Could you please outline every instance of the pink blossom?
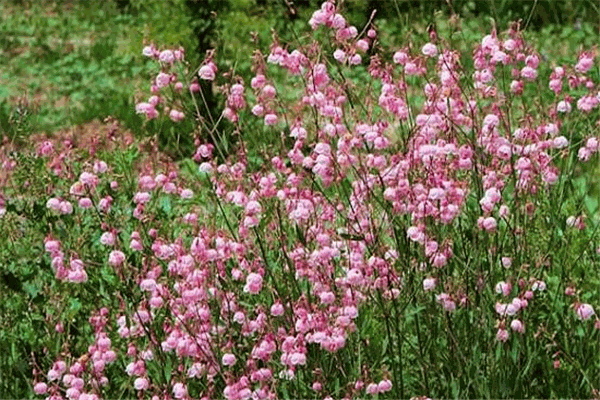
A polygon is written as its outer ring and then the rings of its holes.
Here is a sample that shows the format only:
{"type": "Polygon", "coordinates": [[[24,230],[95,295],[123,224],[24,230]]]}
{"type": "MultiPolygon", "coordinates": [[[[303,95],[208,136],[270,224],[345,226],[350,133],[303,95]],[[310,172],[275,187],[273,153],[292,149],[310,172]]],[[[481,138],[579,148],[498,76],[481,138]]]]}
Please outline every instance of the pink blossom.
{"type": "Polygon", "coordinates": [[[482,227],[487,231],[493,231],[496,229],[497,225],[496,219],[492,217],[488,217],[484,219],[482,223],[482,227]]]}
{"type": "Polygon", "coordinates": [[[599,140],[595,137],[591,137],[587,139],[585,147],[591,152],[595,152],[599,150],[600,145],[599,140]]]}
{"type": "Polygon", "coordinates": [[[256,115],[254,116],[259,116],[263,115],[264,111],[264,107],[260,104],[255,104],[251,110],[252,114],[256,115]]]}
{"type": "Polygon", "coordinates": [[[73,211],[73,207],[71,203],[67,201],[62,201],[60,204],[60,210],[61,214],[71,214],[73,211]]]}
{"type": "Polygon", "coordinates": [[[423,280],[423,285],[424,291],[429,291],[434,289],[436,285],[436,279],[434,278],[427,278],[423,280]]]}
{"type": "Polygon", "coordinates": [[[47,391],[48,387],[46,383],[42,382],[39,382],[35,384],[34,388],[34,392],[39,395],[45,394],[47,391]]]}
{"type": "Polygon", "coordinates": [[[101,235],[100,242],[100,243],[107,246],[111,246],[114,245],[115,241],[115,237],[113,233],[111,232],[105,232],[101,235]]]}
{"type": "Polygon", "coordinates": [[[255,294],[259,293],[262,287],[263,279],[261,275],[254,273],[250,273],[247,277],[246,281],[246,285],[244,287],[244,292],[255,294]]]}
{"type": "Polygon", "coordinates": [[[60,207],[61,203],[60,199],[56,198],[51,198],[47,201],[46,206],[46,207],[54,211],[60,211],[60,207]]]}
{"type": "Polygon", "coordinates": [[[436,56],[438,51],[436,46],[432,43],[426,43],[422,48],[422,53],[426,56],[430,57],[434,57],[436,56]]]}
{"type": "Polygon", "coordinates": [[[501,294],[505,296],[509,296],[512,290],[512,285],[503,281],[501,281],[496,285],[495,289],[496,293],[501,294]]]}
{"type": "Polygon", "coordinates": [[[398,51],[394,53],[393,57],[393,61],[397,64],[404,65],[408,62],[409,58],[407,54],[405,52],[401,51],[398,51]]]}
{"type": "Polygon", "coordinates": [[[175,57],[173,52],[170,50],[163,50],[159,55],[159,61],[171,64],[172,63],[175,61],[175,57]]]}
{"type": "Polygon", "coordinates": [[[374,395],[378,393],[379,389],[378,390],[378,385],[374,383],[370,383],[372,384],[367,385],[366,389],[366,393],[370,395],[374,395]]]}
{"type": "Polygon", "coordinates": [[[227,353],[223,355],[222,360],[222,364],[225,366],[233,366],[236,362],[236,356],[230,353],[227,353]]]}
{"type": "Polygon", "coordinates": [[[294,365],[304,365],[306,362],[306,355],[302,353],[297,352],[292,354],[291,353],[290,360],[291,364],[294,365]]]}
{"type": "Polygon", "coordinates": [[[346,57],[346,53],[341,49],[336,49],[333,54],[334,59],[341,63],[345,62],[346,57]]]}
{"type": "Polygon", "coordinates": [[[568,146],[569,142],[564,136],[560,136],[553,139],[553,147],[557,149],[560,149],[568,146]]]}
{"type": "Polygon", "coordinates": [[[188,392],[187,391],[187,386],[182,383],[177,383],[173,384],[173,388],[172,391],[176,399],[181,399],[187,396],[188,392]]]}
{"type": "Polygon", "coordinates": [[[148,379],[143,377],[138,377],[140,378],[136,378],[134,382],[134,388],[137,390],[145,390],[149,388],[149,384],[148,379]]]}
{"type": "Polygon", "coordinates": [[[194,192],[190,189],[183,189],[182,191],[181,189],[180,197],[183,199],[189,199],[193,198],[194,194],[194,192]]]}
{"type": "Polygon", "coordinates": [[[174,110],[174,109],[170,111],[169,116],[170,119],[175,122],[179,122],[184,119],[185,116],[183,112],[176,110],[174,110]]]}
{"type": "Polygon", "coordinates": [[[153,279],[145,279],[141,281],[140,285],[140,289],[144,291],[153,292],[156,288],[156,281],[153,279]]]}
{"type": "Polygon", "coordinates": [[[198,74],[201,79],[207,80],[211,81],[215,79],[216,75],[216,68],[213,67],[214,64],[210,63],[210,64],[205,65],[200,68],[198,74]]]}
{"type": "Polygon", "coordinates": [[[383,393],[391,390],[392,386],[392,382],[388,379],[387,379],[380,381],[377,386],[378,390],[379,393],[383,393]]]}
{"type": "Polygon", "coordinates": [[[581,304],[576,304],[574,308],[578,319],[583,320],[587,320],[596,314],[593,308],[590,304],[584,303],[579,303],[581,304]]]}
{"type": "Polygon", "coordinates": [[[277,303],[273,305],[272,304],[270,311],[272,316],[279,316],[283,315],[284,311],[284,308],[282,304],[281,303],[277,303]]]}
{"type": "Polygon", "coordinates": [[[274,98],[276,95],[276,89],[271,85],[267,85],[263,87],[262,92],[266,98],[274,98]]]}
{"type": "Polygon", "coordinates": [[[277,115],[270,113],[265,115],[264,120],[265,125],[269,126],[274,125],[278,122],[278,120],[277,115]]]}
{"type": "Polygon", "coordinates": [[[593,57],[588,54],[583,53],[575,67],[576,72],[584,73],[588,72],[593,66],[593,57]]]}
{"type": "Polygon", "coordinates": [[[350,56],[348,60],[348,63],[351,65],[358,65],[362,63],[362,58],[359,54],[355,54],[351,56],[350,56]]]}
{"type": "Polygon", "coordinates": [[[524,333],[525,329],[523,324],[520,320],[516,319],[512,321],[510,326],[513,331],[521,333],[524,333]]]}
{"type": "Polygon", "coordinates": [[[266,80],[265,76],[261,74],[257,74],[256,76],[252,78],[251,82],[251,86],[253,89],[257,89],[260,88],[265,85],[266,81],[266,80]]]}
{"type": "Polygon", "coordinates": [[[110,253],[108,261],[109,265],[114,266],[118,266],[122,265],[126,258],[124,253],[118,250],[114,250],[110,253]]]}
{"type": "Polygon", "coordinates": [[[145,46],[142,51],[142,54],[147,57],[154,57],[154,56],[156,52],[156,48],[152,45],[148,46],[145,46]]]}
{"type": "Polygon", "coordinates": [[[80,199],[78,203],[80,208],[87,209],[91,208],[93,205],[92,200],[89,198],[85,197],[80,199]]]}
{"type": "Polygon", "coordinates": [[[499,329],[498,329],[496,337],[497,340],[501,342],[505,342],[507,341],[509,336],[509,332],[505,329],[501,329],[503,328],[499,329]]]}
{"type": "Polygon", "coordinates": [[[171,80],[171,75],[161,72],[157,75],[157,76],[155,80],[156,85],[158,88],[162,88],[167,86],[170,84],[171,80]]]}

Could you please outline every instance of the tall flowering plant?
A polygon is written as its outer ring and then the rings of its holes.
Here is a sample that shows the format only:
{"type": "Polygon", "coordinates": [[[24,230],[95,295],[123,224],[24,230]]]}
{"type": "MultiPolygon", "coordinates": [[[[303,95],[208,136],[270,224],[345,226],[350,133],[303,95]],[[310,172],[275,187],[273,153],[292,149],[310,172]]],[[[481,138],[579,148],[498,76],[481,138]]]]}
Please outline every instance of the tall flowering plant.
{"type": "Polygon", "coordinates": [[[170,171],[150,170],[122,186],[114,169],[99,162],[83,170],[66,195],[50,197],[48,207],[57,219],[94,213],[86,241],[63,229],[45,239],[45,247],[57,280],[78,297],[79,288],[110,281],[115,291],[90,318],[90,347],[76,353],[58,325],[56,336],[65,348],[51,364],[37,367],[33,391],[43,397],[87,400],[105,397],[266,399],[446,396],[471,397],[598,395],[598,363],[588,356],[598,352],[598,266],[600,262],[600,223],[587,189],[598,182],[585,179],[598,173],[598,49],[583,51],[568,65],[553,65],[528,44],[517,23],[504,33],[490,32],[465,55],[435,33],[427,43],[402,43],[394,49],[382,49],[374,24],[359,29],[348,22],[333,2],[327,1],[308,21],[319,40],[285,45],[275,39],[267,55],[255,53],[254,74],[249,83],[231,73],[221,74],[211,56],[198,68],[189,70],[182,50],[143,49],[161,65],[149,98],[135,107],[149,119],[195,120],[206,142],[199,141],[194,159],[199,166],[191,179],[173,166],[170,171]],[[226,149],[216,121],[201,119],[202,93],[198,79],[212,81],[225,96],[222,115],[240,137],[235,149],[226,149]],[[261,131],[276,138],[261,154],[265,164],[250,163],[261,131]],[[86,256],[74,255],[75,239],[86,256]],[[103,265],[99,271],[86,258],[103,265]]]}

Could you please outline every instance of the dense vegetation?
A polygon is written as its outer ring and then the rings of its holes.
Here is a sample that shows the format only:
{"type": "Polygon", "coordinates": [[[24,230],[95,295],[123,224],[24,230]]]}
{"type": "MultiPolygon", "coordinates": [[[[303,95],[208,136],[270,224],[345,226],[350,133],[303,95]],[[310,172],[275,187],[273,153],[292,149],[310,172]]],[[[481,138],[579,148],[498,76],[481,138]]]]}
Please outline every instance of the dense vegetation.
{"type": "Polygon", "coordinates": [[[0,163],[0,398],[228,398],[511,398],[600,397],[600,288],[600,103],[599,8],[595,1],[384,1],[376,2],[133,0],[62,2],[13,1],[0,3],[0,163]]]}

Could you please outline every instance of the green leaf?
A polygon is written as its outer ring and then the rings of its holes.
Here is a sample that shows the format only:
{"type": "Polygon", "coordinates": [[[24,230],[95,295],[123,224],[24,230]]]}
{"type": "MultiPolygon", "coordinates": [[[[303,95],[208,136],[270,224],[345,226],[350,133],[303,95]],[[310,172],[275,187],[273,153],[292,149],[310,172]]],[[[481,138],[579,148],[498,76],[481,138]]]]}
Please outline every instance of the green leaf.
{"type": "Polygon", "coordinates": [[[71,298],[70,300],[69,309],[71,312],[76,313],[80,311],[82,307],[82,305],[79,299],[75,298],[71,298]]]}
{"type": "Polygon", "coordinates": [[[31,298],[35,298],[39,293],[40,292],[40,288],[35,284],[30,282],[26,282],[23,286],[25,291],[31,298]]]}
{"type": "Polygon", "coordinates": [[[163,211],[168,215],[170,215],[172,210],[171,202],[170,197],[166,196],[162,196],[160,200],[160,206],[163,211]]]}

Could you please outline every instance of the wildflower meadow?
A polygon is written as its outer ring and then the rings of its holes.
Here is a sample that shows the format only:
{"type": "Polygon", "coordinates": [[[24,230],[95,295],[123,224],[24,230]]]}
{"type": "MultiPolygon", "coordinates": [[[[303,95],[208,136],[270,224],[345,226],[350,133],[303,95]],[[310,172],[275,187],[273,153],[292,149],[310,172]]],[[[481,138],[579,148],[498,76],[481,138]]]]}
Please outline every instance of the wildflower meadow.
{"type": "MultiPolygon", "coordinates": [[[[141,84],[131,90],[93,133],[76,132],[70,137],[33,132],[16,111],[4,120],[0,175],[0,301],[0,397],[83,400],[110,399],[255,399],[600,398],[600,53],[597,45],[580,42],[548,52],[522,19],[501,25],[492,21],[469,33],[458,16],[438,16],[438,23],[414,34],[394,35],[371,14],[359,25],[353,22],[345,2],[324,1],[285,28],[255,35],[234,58],[218,45],[204,53],[148,36],[130,57],[141,84]],[[127,124],[118,116],[132,114],[127,124]]],[[[127,85],[127,63],[117,85],[127,85]]]]}

